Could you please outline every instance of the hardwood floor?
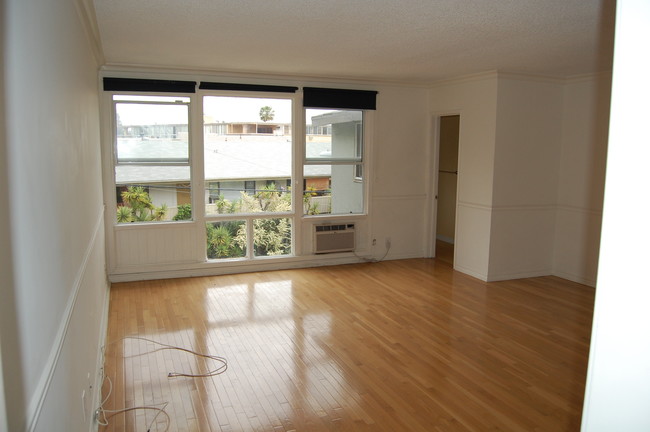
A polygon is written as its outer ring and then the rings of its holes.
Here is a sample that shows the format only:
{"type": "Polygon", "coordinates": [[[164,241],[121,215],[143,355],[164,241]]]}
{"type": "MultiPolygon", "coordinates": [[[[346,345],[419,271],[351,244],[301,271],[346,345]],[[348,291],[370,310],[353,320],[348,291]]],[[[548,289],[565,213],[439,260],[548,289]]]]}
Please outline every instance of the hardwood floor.
{"type": "MultiPolygon", "coordinates": [[[[545,277],[487,284],[453,271],[448,263],[430,258],[366,264],[184,279],[114,284],[111,291],[108,341],[105,353],[105,371],[114,386],[103,408],[110,409],[168,403],[166,410],[171,431],[551,431],[579,431],[594,297],[594,289],[554,277],[545,277]],[[140,336],[168,344],[225,357],[229,363],[225,373],[207,378],[167,377],[168,372],[202,373],[217,366],[213,361],[124,336],[140,336]]],[[[166,430],[168,419],[152,410],[135,410],[113,416],[101,431],[145,431],[153,421],[152,432],[166,430]]],[[[110,384],[106,381],[102,390],[106,398],[110,384]]]]}
{"type": "Polygon", "coordinates": [[[442,261],[452,266],[453,266],[454,252],[454,244],[448,243],[440,240],[436,240],[436,261],[442,261]]]}

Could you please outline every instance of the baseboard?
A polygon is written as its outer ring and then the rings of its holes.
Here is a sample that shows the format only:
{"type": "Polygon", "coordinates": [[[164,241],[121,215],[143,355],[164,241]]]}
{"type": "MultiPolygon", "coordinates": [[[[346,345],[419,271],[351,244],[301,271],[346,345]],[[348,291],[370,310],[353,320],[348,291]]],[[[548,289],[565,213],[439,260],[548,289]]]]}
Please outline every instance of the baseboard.
{"type": "Polygon", "coordinates": [[[467,275],[478,279],[484,282],[487,282],[487,275],[480,273],[468,268],[462,266],[454,265],[454,270],[467,275]]]}
{"type": "Polygon", "coordinates": [[[489,282],[509,280],[528,278],[546,276],[552,275],[551,269],[539,269],[537,270],[531,270],[516,272],[512,272],[492,274],[488,275],[487,281],[489,282]]]}
{"type": "Polygon", "coordinates": [[[591,278],[587,278],[583,276],[561,271],[554,271],[553,275],[567,280],[585,285],[592,287],[596,287],[596,279],[591,278]]]}
{"type": "MultiPolygon", "coordinates": [[[[206,263],[189,267],[180,267],[173,269],[166,267],[141,268],[110,273],[108,277],[110,282],[114,283],[144,280],[171,279],[177,278],[210,276],[293,269],[362,263],[369,260],[382,258],[383,254],[379,256],[370,255],[360,252],[357,256],[351,253],[340,253],[282,258],[265,258],[249,261],[242,261],[222,264],[206,263]]],[[[395,260],[424,258],[423,254],[389,254],[382,260],[395,260]]]]}
{"type": "MultiPolygon", "coordinates": [[[[110,285],[107,279],[106,281],[105,292],[104,296],[101,320],[100,323],[100,329],[98,337],[99,342],[98,347],[95,379],[93,385],[95,389],[92,400],[93,414],[100,405],[102,400],[102,389],[104,378],[104,348],[106,344],[108,328],[110,289],[110,285]]],[[[93,416],[89,426],[89,432],[97,432],[99,424],[95,421],[93,416]]]]}
{"type": "Polygon", "coordinates": [[[169,279],[188,277],[196,277],[222,275],[280,270],[349,264],[364,262],[363,258],[356,257],[352,254],[347,253],[343,254],[331,254],[331,256],[320,255],[319,258],[294,257],[285,259],[263,259],[220,264],[206,263],[189,267],[163,270],[156,268],[109,273],[109,281],[114,283],[144,280],[169,279]]]}

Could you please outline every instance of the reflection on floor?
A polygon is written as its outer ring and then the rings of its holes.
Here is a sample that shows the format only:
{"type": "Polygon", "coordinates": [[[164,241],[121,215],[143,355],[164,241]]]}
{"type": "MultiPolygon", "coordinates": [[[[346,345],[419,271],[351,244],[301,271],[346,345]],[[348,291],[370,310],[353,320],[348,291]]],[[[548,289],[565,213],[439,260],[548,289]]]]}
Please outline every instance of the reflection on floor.
{"type": "Polygon", "coordinates": [[[106,410],[168,403],[164,416],[153,410],[137,409],[113,416],[100,432],[117,431],[171,431],[452,431],[517,430],[564,431],[579,430],[584,389],[594,290],[553,276],[488,284],[453,271],[450,265],[438,259],[415,259],[332,267],[116,284],[112,285],[105,370],[113,385],[109,396],[109,381],[102,387],[106,410]],[[202,378],[168,377],[168,373],[203,373],[217,366],[212,361],[125,336],[145,337],[158,342],[225,357],[229,368],[221,375],[202,378]]]}

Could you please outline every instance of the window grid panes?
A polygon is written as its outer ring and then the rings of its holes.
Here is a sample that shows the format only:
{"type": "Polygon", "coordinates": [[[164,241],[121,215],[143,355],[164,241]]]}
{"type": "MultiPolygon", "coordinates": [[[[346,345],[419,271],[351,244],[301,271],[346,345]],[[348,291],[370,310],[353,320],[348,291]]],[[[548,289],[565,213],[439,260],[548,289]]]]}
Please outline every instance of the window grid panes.
{"type": "Polygon", "coordinates": [[[305,109],[306,126],[305,150],[303,197],[303,211],[304,215],[341,214],[360,214],[364,212],[363,157],[363,110],[311,109],[305,109]]]}
{"type": "Polygon", "coordinates": [[[117,209],[116,222],[121,223],[174,221],[191,219],[191,171],[189,157],[190,140],[189,131],[189,98],[185,97],[122,95],[114,95],[115,137],[114,151],[115,157],[115,178],[117,209]]]}
{"type": "Polygon", "coordinates": [[[220,258],[208,239],[208,250],[207,255],[209,259],[287,255],[291,254],[292,222],[293,208],[291,191],[293,143],[292,134],[292,99],[282,98],[239,97],[209,95],[203,97],[204,168],[206,189],[205,196],[205,216],[208,222],[208,238],[218,228],[223,235],[225,230],[213,224],[232,224],[243,220],[236,233],[231,233],[232,249],[247,251],[242,255],[231,255],[227,253],[220,258]],[[282,217],[275,217],[271,215],[287,215],[282,217]]]}

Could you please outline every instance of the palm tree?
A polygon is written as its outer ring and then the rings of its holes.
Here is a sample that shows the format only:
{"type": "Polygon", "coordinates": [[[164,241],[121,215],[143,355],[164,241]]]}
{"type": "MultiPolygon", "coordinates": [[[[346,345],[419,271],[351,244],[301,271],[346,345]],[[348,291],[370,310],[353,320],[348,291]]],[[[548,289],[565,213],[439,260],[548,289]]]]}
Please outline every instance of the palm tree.
{"type": "Polygon", "coordinates": [[[271,182],[271,184],[263,186],[255,195],[258,200],[260,205],[261,211],[272,210],[268,208],[275,202],[277,197],[279,197],[279,192],[276,188],[275,184],[271,182]]]}
{"type": "Polygon", "coordinates": [[[164,220],[164,218],[167,212],[167,206],[164,202],[160,207],[155,207],[151,212],[151,216],[152,220],[156,221],[160,221],[164,220]]]}
{"type": "Polygon", "coordinates": [[[132,211],[130,207],[124,206],[118,206],[117,209],[117,222],[120,223],[124,223],[131,222],[133,221],[132,216],[132,211]]]}
{"type": "Polygon", "coordinates": [[[163,220],[167,212],[167,205],[163,204],[159,207],[155,207],[147,191],[141,186],[129,186],[126,191],[122,191],[121,195],[124,205],[118,207],[117,212],[118,223],[138,221],[136,222],[153,221],[151,220],[159,221],[163,220]]]}
{"type": "Polygon", "coordinates": [[[207,256],[212,259],[217,258],[233,258],[245,256],[245,242],[241,247],[233,236],[238,230],[240,224],[246,225],[242,222],[229,221],[221,223],[209,223],[206,225],[207,233],[207,256]]]}
{"type": "Polygon", "coordinates": [[[150,215],[149,210],[152,210],[154,207],[148,194],[142,186],[129,186],[126,191],[121,192],[122,201],[131,208],[132,216],[133,220],[138,221],[145,221],[150,220],[150,215]]]}
{"type": "Polygon", "coordinates": [[[266,122],[274,119],[274,111],[272,107],[268,106],[264,106],[260,109],[259,116],[260,114],[260,119],[264,122],[266,122]]]}

